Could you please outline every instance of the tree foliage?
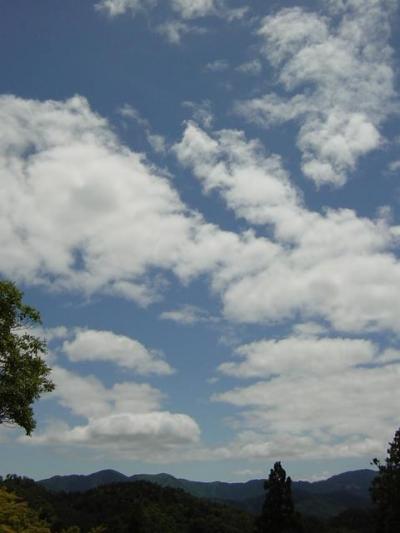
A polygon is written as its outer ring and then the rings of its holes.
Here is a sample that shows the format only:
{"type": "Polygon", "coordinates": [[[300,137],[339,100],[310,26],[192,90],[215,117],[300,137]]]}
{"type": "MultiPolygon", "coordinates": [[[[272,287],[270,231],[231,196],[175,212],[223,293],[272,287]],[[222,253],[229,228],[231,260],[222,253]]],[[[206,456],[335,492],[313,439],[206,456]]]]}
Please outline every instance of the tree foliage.
{"type": "Polygon", "coordinates": [[[286,476],[286,473],[280,462],[276,462],[264,484],[266,495],[261,515],[258,520],[257,525],[257,533],[296,533],[302,531],[299,516],[295,511],[291,489],[291,478],[286,476]]]}
{"type": "Polygon", "coordinates": [[[185,533],[253,533],[253,517],[245,512],[225,505],[194,497],[180,489],[165,488],[145,481],[112,484],[98,487],[85,492],[70,493],[49,491],[32,480],[15,476],[7,476],[0,484],[12,491],[29,503],[49,525],[51,532],[58,533],[102,533],[185,533]]]}
{"type": "Polygon", "coordinates": [[[383,464],[377,459],[373,459],[373,464],[378,467],[379,471],[372,484],[371,491],[372,500],[376,507],[377,515],[377,533],[398,533],[400,530],[400,427],[395,434],[393,442],[389,443],[389,447],[387,450],[387,456],[383,464]]]}
{"type": "Polygon", "coordinates": [[[0,423],[7,423],[16,424],[25,429],[27,435],[31,434],[36,425],[33,415],[32,403],[44,393],[53,390],[54,385],[49,378],[50,369],[46,364],[42,357],[46,352],[46,342],[31,333],[31,328],[41,323],[39,311],[23,303],[23,294],[11,281],[0,281],[0,423]]]}
{"type": "MultiPolygon", "coordinates": [[[[0,480],[0,486],[15,494],[32,508],[40,519],[47,523],[52,533],[247,533],[254,533],[254,516],[238,509],[232,502],[233,507],[219,504],[204,498],[197,498],[179,489],[166,488],[144,481],[108,484],[83,492],[53,492],[32,480],[9,474],[4,480],[0,480]]],[[[303,515],[301,520],[303,533],[373,533],[374,523],[370,509],[349,509],[332,518],[324,519],[303,515]]],[[[285,523],[281,531],[299,531],[298,517],[295,513],[294,523],[289,526],[285,523]]],[[[11,533],[0,526],[0,533],[11,533]]]]}
{"type": "Polygon", "coordinates": [[[3,533],[17,533],[21,532],[26,533],[50,533],[50,530],[45,522],[39,518],[36,512],[28,507],[27,503],[18,498],[14,493],[10,492],[4,487],[0,487],[0,531],[3,533]]]}

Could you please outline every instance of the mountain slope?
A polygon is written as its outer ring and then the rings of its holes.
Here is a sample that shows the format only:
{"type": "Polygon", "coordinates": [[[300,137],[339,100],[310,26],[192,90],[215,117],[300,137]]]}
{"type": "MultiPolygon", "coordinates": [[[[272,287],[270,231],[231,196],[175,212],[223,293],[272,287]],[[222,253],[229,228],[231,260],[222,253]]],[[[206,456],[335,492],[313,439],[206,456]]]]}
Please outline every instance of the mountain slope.
{"type": "Polygon", "coordinates": [[[7,478],[0,484],[24,498],[49,524],[52,532],[58,532],[77,525],[83,533],[99,526],[105,526],[107,533],[129,533],[133,532],[158,533],[249,533],[253,531],[254,517],[242,511],[204,499],[197,498],[183,491],[143,481],[106,484],[84,492],[51,492],[31,480],[14,476],[7,478]]]}
{"type": "Polygon", "coordinates": [[[126,482],[130,481],[129,477],[114,470],[103,470],[89,475],[76,475],[54,476],[50,478],[38,481],[38,483],[49,490],[57,492],[65,491],[66,492],[83,492],[104,485],[113,483],[126,482]]]}
{"type": "MultiPolygon", "coordinates": [[[[227,503],[241,509],[255,513],[259,513],[264,499],[264,480],[251,480],[245,483],[201,482],[180,479],[165,473],[155,475],[145,474],[134,475],[129,477],[112,470],[105,470],[86,476],[79,475],[63,476],[57,476],[38,482],[43,486],[52,491],[83,492],[105,484],[135,481],[148,481],[163,487],[181,489],[194,496],[227,503]]],[[[334,516],[349,507],[358,508],[366,507],[370,504],[369,487],[376,473],[371,470],[358,470],[333,476],[325,480],[314,482],[297,481],[293,483],[293,495],[298,510],[304,513],[324,517],[334,516]]]]}

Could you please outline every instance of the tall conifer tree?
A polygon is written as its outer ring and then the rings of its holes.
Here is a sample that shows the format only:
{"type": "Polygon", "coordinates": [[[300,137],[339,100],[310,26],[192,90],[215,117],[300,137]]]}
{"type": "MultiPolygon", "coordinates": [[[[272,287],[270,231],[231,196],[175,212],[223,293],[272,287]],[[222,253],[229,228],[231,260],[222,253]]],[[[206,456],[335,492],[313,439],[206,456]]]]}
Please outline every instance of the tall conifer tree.
{"type": "Polygon", "coordinates": [[[371,492],[372,499],[376,507],[377,519],[377,533],[396,533],[400,532],[400,427],[395,434],[393,442],[390,443],[387,452],[387,457],[383,464],[377,459],[372,460],[379,470],[378,474],[372,483],[371,492]]]}
{"type": "Polygon", "coordinates": [[[276,462],[270,472],[268,479],[265,481],[264,486],[266,493],[265,499],[261,515],[257,521],[256,528],[257,533],[298,533],[302,532],[299,516],[295,511],[291,489],[291,478],[286,476],[286,473],[280,462],[276,462]]]}

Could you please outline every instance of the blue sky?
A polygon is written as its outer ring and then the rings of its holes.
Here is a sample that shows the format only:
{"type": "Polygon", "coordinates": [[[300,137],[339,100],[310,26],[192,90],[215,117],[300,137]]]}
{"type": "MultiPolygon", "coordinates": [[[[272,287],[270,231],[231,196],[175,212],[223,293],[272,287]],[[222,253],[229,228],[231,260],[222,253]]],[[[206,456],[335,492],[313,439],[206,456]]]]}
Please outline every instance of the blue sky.
{"type": "Polygon", "coordinates": [[[35,405],[38,427],[31,439],[15,428],[1,427],[2,473],[15,472],[38,478],[58,474],[114,468],[128,474],[166,471],[177,476],[203,480],[243,480],[263,476],[273,462],[281,459],[294,479],[316,479],[348,469],[366,468],[374,456],[383,454],[400,421],[398,413],[400,369],[399,328],[400,307],[399,214],[400,127],[398,122],[399,16],[395,0],[323,0],[315,2],[245,2],[230,0],[85,0],[81,2],[0,0],[2,10],[0,40],[0,182],[0,274],[22,286],[27,301],[41,310],[50,366],[57,389],[35,405]]]}

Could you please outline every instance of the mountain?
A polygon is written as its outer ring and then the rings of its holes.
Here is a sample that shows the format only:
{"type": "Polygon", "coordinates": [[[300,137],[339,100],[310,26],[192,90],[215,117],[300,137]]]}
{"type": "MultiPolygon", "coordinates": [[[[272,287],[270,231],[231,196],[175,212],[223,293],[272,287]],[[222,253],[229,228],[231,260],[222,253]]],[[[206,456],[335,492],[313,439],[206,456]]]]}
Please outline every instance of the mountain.
{"type": "Polygon", "coordinates": [[[292,484],[298,488],[298,489],[314,493],[329,493],[338,491],[342,491],[356,495],[362,498],[369,498],[369,487],[376,474],[376,471],[365,469],[364,470],[360,470],[345,472],[331,477],[325,480],[310,482],[299,481],[292,484]]]}
{"type": "Polygon", "coordinates": [[[130,481],[129,477],[121,473],[114,470],[104,470],[88,475],[76,475],[54,476],[48,479],[41,480],[38,483],[48,489],[55,492],[59,492],[63,491],[68,492],[83,492],[104,485],[113,483],[126,482],[130,481]]]}
{"type": "MultiPolygon", "coordinates": [[[[47,522],[52,532],[68,531],[73,528],[86,533],[93,528],[104,526],[106,533],[128,533],[132,532],[157,533],[250,533],[254,530],[254,516],[241,510],[193,496],[184,491],[143,481],[115,483],[99,486],[84,492],[51,492],[32,480],[9,475],[0,485],[15,493],[37,512],[40,518],[47,522]]],[[[4,516],[0,512],[0,531],[3,532],[1,521],[4,516]]],[[[98,479],[104,479],[103,472],[98,479]]]]}
{"type": "Polygon", "coordinates": [[[130,481],[143,480],[149,481],[164,486],[179,488],[195,496],[200,497],[218,500],[226,500],[239,501],[248,498],[257,497],[264,493],[263,480],[253,480],[243,483],[231,483],[215,481],[213,482],[205,482],[191,481],[184,479],[176,478],[167,474],[158,474],[156,475],[135,475],[130,477],[130,481]]]}
{"type": "MultiPolygon", "coordinates": [[[[104,470],[88,475],[77,475],[57,476],[39,481],[41,485],[52,491],[83,492],[106,484],[139,481],[148,481],[163,487],[181,489],[194,496],[227,503],[235,507],[254,513],[259,513],[264,497],[264,480],[252,480],[243,483],[209,482],[200,482],[177,478],[165,473],[153,475],[149,474],[134,475],[130,477],[113,470],[104,470]]],[[[369,504],[369,488],[376,473],[371,470],[357,470],[333,476],[325,480],[313,482],[301,481],[293,482],[293,493],[297,508],[304,513],[322,517],[329,517],[339,513],[350,507],[357,508],[366,508],[369,504]]]]}
{"type": "MultiPolygon", "coordinates": [[[[293,496],[297,510],[306,515],[316,516],[320,518],[329,518],[341,513],[350,508],[357,509],[367,509],[370,505],[370,500],[369,487],[376,474],[373,470],[360,470],[359,471],[347,472],[332,477],[326,480],[315,482],[307,482],[301,481],[293,482],[292,486],[293,496]]],[[[260,494],[249,498],[241,499],[235,501],[231,499],[231,504],[239,508],[255,514],[260,512],[264,499],[264,490],[260,494]]]]}

